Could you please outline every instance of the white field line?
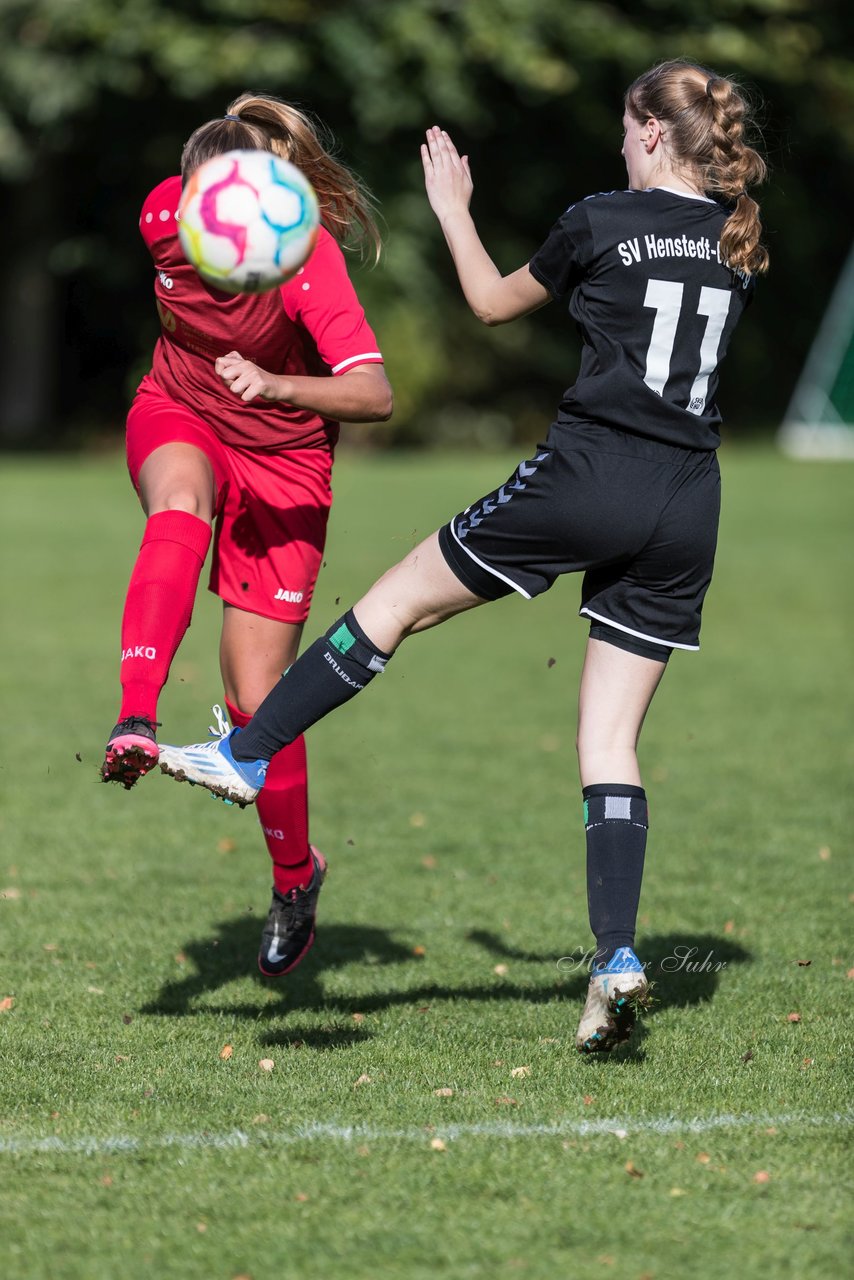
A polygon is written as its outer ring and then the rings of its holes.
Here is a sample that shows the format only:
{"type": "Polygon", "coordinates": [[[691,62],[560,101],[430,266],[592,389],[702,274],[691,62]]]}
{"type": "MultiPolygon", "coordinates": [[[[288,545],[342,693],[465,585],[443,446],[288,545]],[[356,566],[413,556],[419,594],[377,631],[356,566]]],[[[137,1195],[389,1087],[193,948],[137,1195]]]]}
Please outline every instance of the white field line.
{"type": "Polygon", "coordinates": [[[757,1128],[793,1129],[846,1128],[854,1124],[854,1114],[809,1115],[803,1114],[734,1115],[726,1113],[686,1119],[663,1117],[634,1121],[623,1118],[532,1124],[501,1122],[426,1125],[422,1127],[391,1128],[312,1122],[279,1132],[259,1128],[249,1132],[238,1129],[220,1133],[206,1131],[166,1134],[144,1139],[126,1135],[67,1138],[56,1136],[21,1138],[0,1138],[0,1155],[27,1155],[31,1154],[80,1155],[129,1154],[173,1148],[189,1150],[266,1148],[316,1142],[359,1143],[391,1141],[422,1142],[438,1138],[448,1142],[469,1138],[510,1140],[611,1135],[621,1139],[631,1136],[701,1134],[715,1130],[757,1128]]]}

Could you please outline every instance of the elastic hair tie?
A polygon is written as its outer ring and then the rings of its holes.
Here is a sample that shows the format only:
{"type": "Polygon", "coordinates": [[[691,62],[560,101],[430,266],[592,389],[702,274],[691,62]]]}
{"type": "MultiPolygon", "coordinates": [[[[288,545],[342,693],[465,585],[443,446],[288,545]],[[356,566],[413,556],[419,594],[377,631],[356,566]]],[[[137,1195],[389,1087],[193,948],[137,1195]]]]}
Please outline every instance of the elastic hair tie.
{"type": "Polygon", "coordinates": [[[238,122],[242,122],[240,116],[232,114],[225,114],[223,117],[224,120],[229,120],[238,122]]]}

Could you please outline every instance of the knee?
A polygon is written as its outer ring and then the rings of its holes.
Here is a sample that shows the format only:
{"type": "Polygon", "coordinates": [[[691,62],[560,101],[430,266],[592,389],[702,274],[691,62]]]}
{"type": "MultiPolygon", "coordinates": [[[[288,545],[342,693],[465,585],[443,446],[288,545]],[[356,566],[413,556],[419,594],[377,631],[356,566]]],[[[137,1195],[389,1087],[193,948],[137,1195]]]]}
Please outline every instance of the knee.
{"type": "Polygon", "coordinates": [[[167,511],[180,511],[210,522],[212,515],[212,495],[200,492],[189,486],[176,486],[158,494],[148,505],[148,514],[152,515],[167,511]]]}

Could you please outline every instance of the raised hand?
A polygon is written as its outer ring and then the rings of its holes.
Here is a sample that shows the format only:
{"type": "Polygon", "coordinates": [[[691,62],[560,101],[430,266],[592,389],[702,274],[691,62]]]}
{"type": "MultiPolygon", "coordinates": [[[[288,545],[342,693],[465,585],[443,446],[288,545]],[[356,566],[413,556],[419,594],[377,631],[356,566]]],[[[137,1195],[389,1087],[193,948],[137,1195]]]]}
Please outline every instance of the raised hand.
{"type": "Polygon", "coordinates": [[[421,154],[429,203],[440,221],[455,213],[467,211],[471,199],[473,184],[467,156],[460,156],[449,135],[437,125],[426,131],[426,143],[421,145],[421,154]]]}

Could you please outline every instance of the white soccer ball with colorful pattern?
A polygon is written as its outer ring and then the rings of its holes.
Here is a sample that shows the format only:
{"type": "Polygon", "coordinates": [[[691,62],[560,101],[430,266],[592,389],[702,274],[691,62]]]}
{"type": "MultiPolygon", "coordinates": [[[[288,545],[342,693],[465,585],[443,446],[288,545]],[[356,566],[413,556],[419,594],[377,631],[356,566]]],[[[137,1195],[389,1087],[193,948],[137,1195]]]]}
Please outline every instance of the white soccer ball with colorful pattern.
{"type": "Polygon", "coordinates": [[[260,150],[242,150],[223,153],[206,161],[191,174],[183,190],[178,213],[178,232],[185,256],[207,283],[230,294],[264,292],[283,284],[303,266],[314,248],[319,228],[318,202],[312,186],[297,167],[272,153],[260,150]]]}

